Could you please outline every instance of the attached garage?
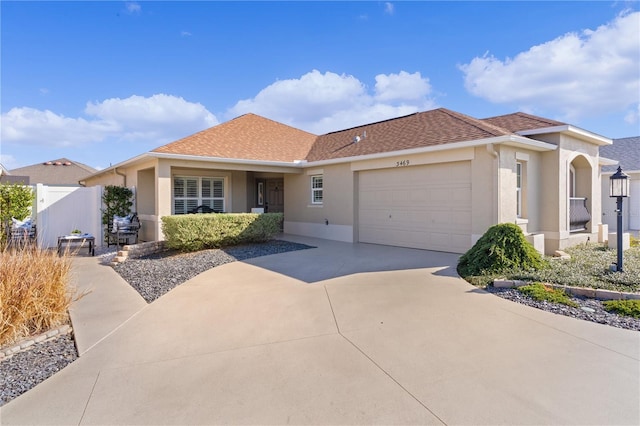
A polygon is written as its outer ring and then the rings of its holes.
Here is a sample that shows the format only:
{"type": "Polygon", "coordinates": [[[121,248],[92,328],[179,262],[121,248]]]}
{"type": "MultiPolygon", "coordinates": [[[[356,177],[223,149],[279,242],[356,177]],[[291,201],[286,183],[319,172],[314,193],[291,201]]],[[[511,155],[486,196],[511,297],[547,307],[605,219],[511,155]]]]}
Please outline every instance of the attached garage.
{"type": "Polygon", "coordinates": [[[358,179],[358,237],[360,242],[460,253],[467,251],[471,246],[472,216],[471,203],[471,165],[470,160],[450,163],[400,167],[388,169],[360,171],[358,179]]]}

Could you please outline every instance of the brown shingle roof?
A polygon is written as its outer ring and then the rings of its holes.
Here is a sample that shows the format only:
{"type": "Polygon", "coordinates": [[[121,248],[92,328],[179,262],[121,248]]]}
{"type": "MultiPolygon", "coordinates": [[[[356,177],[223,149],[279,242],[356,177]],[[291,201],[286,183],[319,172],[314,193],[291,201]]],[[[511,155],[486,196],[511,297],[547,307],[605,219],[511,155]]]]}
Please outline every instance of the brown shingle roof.
{"type": "Polygon", "coordinates": [[[559,126],[566,125],[566,123],[532,115],[520,112],[482,119],[482,121],[498,126],[513,132],[559,126]]]}
{"type": "Polygon", "coordinates": [[[81,163],[72,161],[66,158],[57,159],[19,168],[13,169],[9,172],[13,175],[28,176],[30,185],[39,183],[53,185],[78,185],[79,181],[96,172],[98,170],[81,163]]]}
{"type": "Polygon", "coordinates": [[[254,114],[249,113],[153,150],[152,152],[210,157],[268,161],[277,161],[290,162],[304,159],[317,136],[254,114]]]}
{"type": "Polygon", "coordinates": [[[307,161],[315,161],[395,151],[407,149],[426,147],[458,142],[482,139],[512,134],[509,131],[492,124],[452,111],[442,108],[437,109],[352,128],[319,136],[307,157],[307,161]],[[354,144],[354,137],[361,137],[358,142],[354,144]]]}

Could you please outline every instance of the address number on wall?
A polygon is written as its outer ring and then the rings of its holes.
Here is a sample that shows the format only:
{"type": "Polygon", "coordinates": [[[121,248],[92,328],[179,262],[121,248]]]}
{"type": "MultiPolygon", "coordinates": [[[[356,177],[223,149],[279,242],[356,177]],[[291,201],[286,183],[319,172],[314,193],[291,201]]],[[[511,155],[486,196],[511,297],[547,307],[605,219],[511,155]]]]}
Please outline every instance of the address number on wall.
{"type": "Polygon", "coordinates": [[[397,161],[395,164],[396,167],[400,167],[409,166],[410,163],[409,160],[400,160],[402,161],[397,161]]]}

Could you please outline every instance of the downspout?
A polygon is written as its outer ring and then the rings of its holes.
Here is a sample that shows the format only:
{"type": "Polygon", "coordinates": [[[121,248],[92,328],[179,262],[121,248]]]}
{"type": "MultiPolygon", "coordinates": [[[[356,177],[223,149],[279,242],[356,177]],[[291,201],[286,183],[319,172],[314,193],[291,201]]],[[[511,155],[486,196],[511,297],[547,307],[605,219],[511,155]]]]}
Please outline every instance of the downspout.
{"type": "Polygon", "coordinates": [[[114,167],[114,174],[118,175],[119,176],[123,177],[123,186],[126,187],[127,185],[127,177],[125,173],[121,173],[116,170],[118,169],[114,167]]]}
{"type": "Polygon", "coordinates": [[[494,189],[493,200],[493,215],[495,219],[495,224],[499,223],[500,219],[501,209],[501,196],[500,185],[501,181],[500,172],[500,156],[499,152],[495,149],[494,144],[487,144],[486,147],[487,152],[494,158],[496,165],[495,173],[493,173],[493,185],[494,189]]]}

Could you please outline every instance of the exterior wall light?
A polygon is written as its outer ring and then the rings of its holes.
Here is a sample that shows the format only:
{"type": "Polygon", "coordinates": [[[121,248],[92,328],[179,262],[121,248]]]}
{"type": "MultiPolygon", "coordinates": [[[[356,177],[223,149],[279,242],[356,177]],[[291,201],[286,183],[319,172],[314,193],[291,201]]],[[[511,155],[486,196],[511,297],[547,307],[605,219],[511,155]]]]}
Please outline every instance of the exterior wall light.
{"type": "Polygon", "coordinates": [[[616,172],[610,178],[610,197],[614,197],[617,198],[617,205],[616,209],[617,215],[617,255],[616,272],[623,272],[623,239],[622,224],[623,220],[622,215],[623,198],[629,197],[629,176],[623,172],[620,166],[619,166],[616,172]]]}

